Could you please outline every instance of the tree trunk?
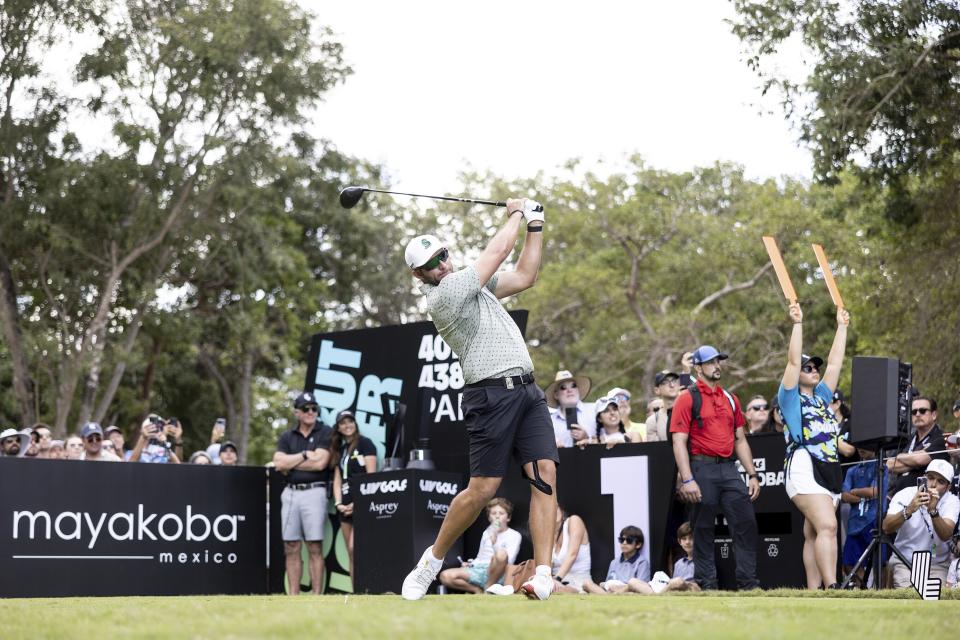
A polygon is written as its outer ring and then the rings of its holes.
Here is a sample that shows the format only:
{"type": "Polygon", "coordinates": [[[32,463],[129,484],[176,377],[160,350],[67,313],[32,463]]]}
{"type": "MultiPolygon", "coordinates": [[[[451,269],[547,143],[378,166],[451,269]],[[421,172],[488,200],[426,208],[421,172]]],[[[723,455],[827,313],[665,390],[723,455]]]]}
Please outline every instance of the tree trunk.
{"type": "Polygon", "coordinates": [[[20,424],[31,425],[37,421],[37,414],[35,410],[34,381],[30,372],[24,346],[19,314],[16,301],[16,285],[6,256],[0,251],[0,325],[2,325],[2,333],[10,356],[13,373],[13,390],[20,408],[20,424]]]}
{"type": "Polygon", "coordinates": [[[249,350],[244,356],[240,392],[241,410],[238,440],[239,456],[239,462],[244,465],[247,460],[251,415],[252,378],[254,363],[254,354],[249,350]]]}
{"type": "Polygon", "coordinates": [[[237,419],[236,407],[233,393],[228,382],[213,359],[205,350],[201,348],[198,353],[198,357],[201,363],[214,378],[217,383],[225,409],[227,423],[225,433],[225,439],[232,441],[238,432],[236,419],[237,419]]]}
{"type": "Polygon", "coordinates": [[[125,372],[127,361],[135,345],[137,336],[142,325],[142,313],[137,313],[127,331],[126,340],[123,346],[121,354],[115,365],[110,381],[99,402],[93,415],[93,421],[102,422],[108,411],[125,372]]]}

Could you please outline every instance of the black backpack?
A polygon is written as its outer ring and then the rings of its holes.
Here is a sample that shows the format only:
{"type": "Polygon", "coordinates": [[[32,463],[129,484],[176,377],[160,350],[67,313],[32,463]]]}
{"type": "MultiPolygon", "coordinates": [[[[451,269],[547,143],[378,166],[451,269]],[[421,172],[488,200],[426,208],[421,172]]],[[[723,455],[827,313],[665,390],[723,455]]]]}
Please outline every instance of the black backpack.
{"type": "MultiPolygon", "coordinates": [[[[701,430],[704,427],[700,412],[702,405],[702,395],[695,383],[686,389],[690,392],[692,400],[691,415],[691,423],[696,423],[701,430]]],[[[729,403],[734,416],[733,424],[735,425],[735,421],[736,405],[733,396],[727,391],[721,388],[729,403]]]]}

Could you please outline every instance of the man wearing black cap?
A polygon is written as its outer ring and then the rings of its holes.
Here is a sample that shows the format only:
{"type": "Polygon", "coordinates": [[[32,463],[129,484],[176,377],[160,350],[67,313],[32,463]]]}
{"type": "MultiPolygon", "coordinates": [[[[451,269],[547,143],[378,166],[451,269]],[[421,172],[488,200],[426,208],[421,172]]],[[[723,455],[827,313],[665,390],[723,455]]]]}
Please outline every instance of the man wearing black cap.
{"type": "Polygon", "coordinates": [[[690,520],[694,535],[695,580],[702,589],[718,589],[714,552],[714,527],[717,513],[722,512],[728,521],[734,544],[737,583],[740,589],[759,588],[756,572],[757,525],[751,502],[757,498],[760,490],[759,479],[754,467],[752,453],[744,432],[745,420],[737,398],[719,386],[722,370],[721,362],[728,356],[705,344],[693,353],[692,362],[697,381],[691,388],[680,393],[673,407],[669,432],[673,433],[673,447],[681,482],[679,496],[692,505],[690,520]],[[748,474],[749,491],[745,485],[734,463],[734,453],[748,474]]]}
{"type": "Polygon", "coordinates": [[[331,428],[318,421],[319,406],[312,393],[305,392],[298,395],[294,402],[294,413],[297,423],[294,428],[280,435],[273,461],[277,470],[286,476],[287,484],[282,494],[281,519],[286,568],[290,595],[299,595],[302,572],[301,541],[306,540],[310,559],[309,568],[312,592],[319,595],[322,589],[324,562],[322,551],[323,534],[327,516],[327,486],[331,479],[331,472],[328,466],[330,455],[329,449],[333,432],[331,428]]]}
{"type": "Polygon", "coordinates": [[[238,462],[238,450],[236,445],[231,441],[226,441],[221,445],[220,454],[221,466],[237,466],[238,462]]]}
{"type": "Polygon", "coordinates": [[[654,378],[654,394],[663,401],[663,406],[646,419],[646,442],[663,441],[668,441],[669,437],[670,417],[675,402],[682,388],[680,374],[670,370],[664,370],[657,373],[654,378]]]}
{"type": "Polygon", "coordinates": [[[103,450],[102,446],[104,433],[101,426],[95,422],[88,422],[83,427],[80,435],[83,440],[84,452],[82,459],[86,461],[120,461],[119,457],[103,450]]]}

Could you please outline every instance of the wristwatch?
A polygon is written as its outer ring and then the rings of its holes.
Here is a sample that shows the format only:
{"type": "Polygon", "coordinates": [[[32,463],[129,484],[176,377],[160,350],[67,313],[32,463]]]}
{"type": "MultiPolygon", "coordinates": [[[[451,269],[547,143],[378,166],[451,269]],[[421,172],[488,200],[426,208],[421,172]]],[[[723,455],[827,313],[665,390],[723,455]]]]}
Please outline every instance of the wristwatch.
{"type": "Polygon", "coordinates": [[[940,516],[938,509],[939,508],[936,508],[928,512],[928,514],[931,518],[935,518],[940,516]]]}

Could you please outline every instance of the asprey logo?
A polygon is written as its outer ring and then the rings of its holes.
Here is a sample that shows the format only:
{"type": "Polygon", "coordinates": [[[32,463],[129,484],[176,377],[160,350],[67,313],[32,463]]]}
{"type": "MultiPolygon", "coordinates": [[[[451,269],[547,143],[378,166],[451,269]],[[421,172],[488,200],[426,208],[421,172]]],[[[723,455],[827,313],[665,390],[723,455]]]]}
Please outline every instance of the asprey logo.
{"type": "Polygon", "coordinates": [[[427,507],[428,511],[430,511],[436,516],[443,517],[446,515],[450,505],[443,503],[435,503],[428,499],[427,507]]]}
{"type": "Polygon", "coordinates": [[[16,540],[28,533],[29,540],[40,539],[81,540],[88,539],[87,548],[93,550],[102,534],[116,541],[150,540],[155,541],[159,538],[169,542],[182,540],[204,542],[212,536],[222,542],[237,542],[238,523],[244,521],[245,515],[222,514],[212,518],[203,514],[193,513],[192,506],[187,504],[184,516],[172,513],[145,513],[143,504],[138,504],[136,513],[126,512],[92,514],[88,512],[68,511],[53,515],[46,511],[13,511],[12,538],[16,540]]]}
{"type": "Polygon", "coordinates": [[[395,502],[385,503],[377,503],[371,502],[369,509],[372,512],[377,514],[376,517],[378,519],[390,517],[395,514],[400,504],[395,502]]]}
{"type": "Polygon", "coordinates": [[[379,492],[384,494],[389,493],[404,492],[407,487],[407,479],[395,480],[375,482],[369,482],[361,483],[360,490],[363,495],[373,495],[379,492]]]}
{"type": "Polygon", "coordinates": [[[420,490],[424,492],[435,492],[439,494],[456,495],[458,491],[458,483],[443,482],[421,479],[419,482],[420,490]]]}

